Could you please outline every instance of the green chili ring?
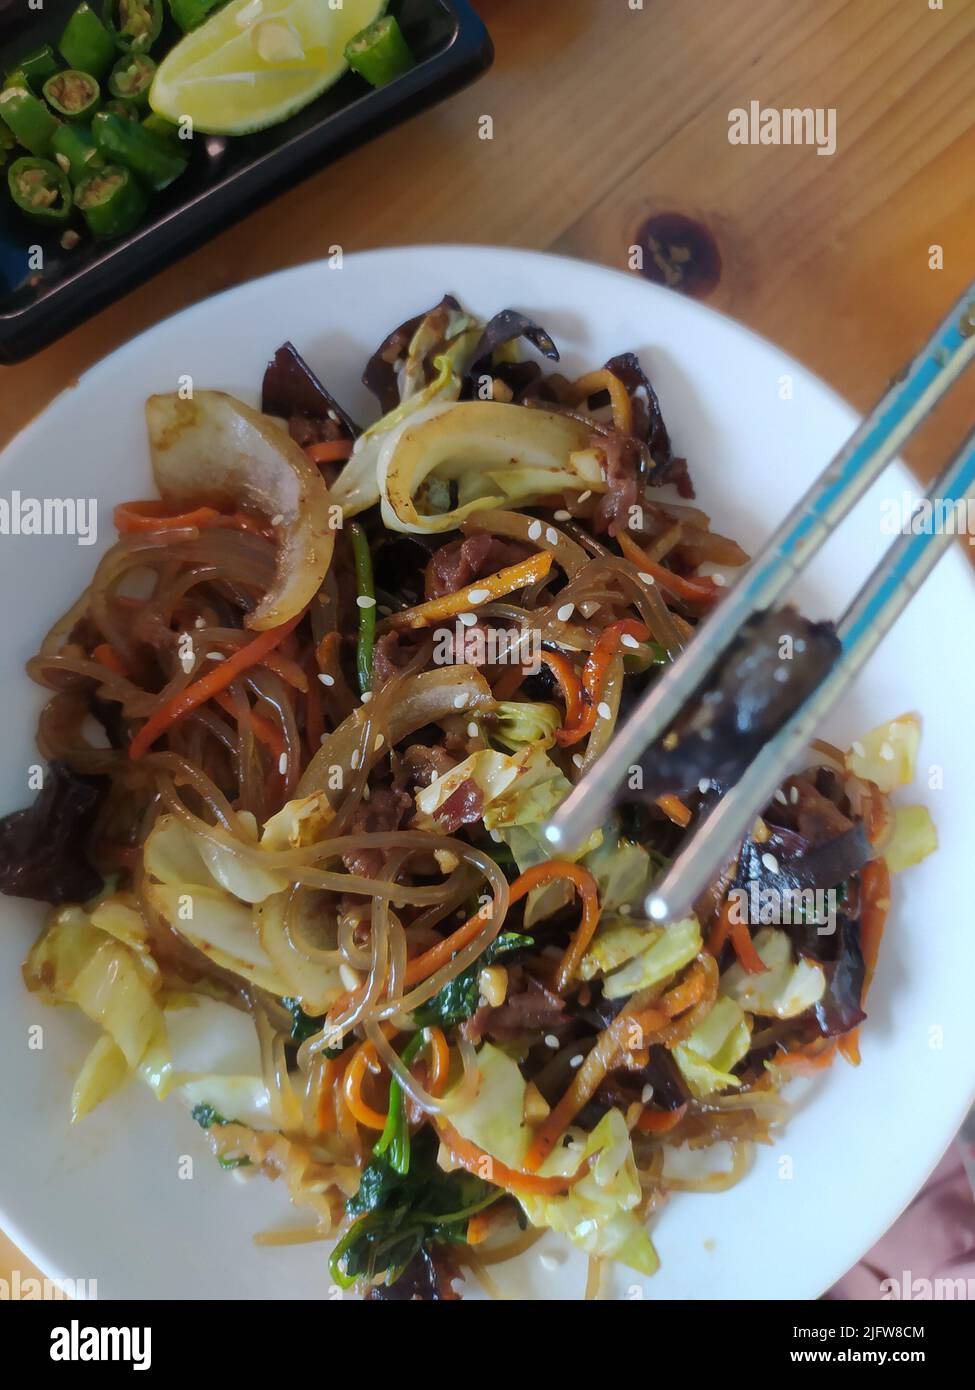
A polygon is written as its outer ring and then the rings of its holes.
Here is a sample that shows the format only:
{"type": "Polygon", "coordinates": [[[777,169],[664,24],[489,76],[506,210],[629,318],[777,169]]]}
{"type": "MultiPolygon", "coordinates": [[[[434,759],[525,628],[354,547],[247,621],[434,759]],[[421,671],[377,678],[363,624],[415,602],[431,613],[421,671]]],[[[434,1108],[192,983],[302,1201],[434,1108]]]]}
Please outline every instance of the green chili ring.
{"type": "Polygon", "coordinates": [[[108,89],[112,98],[131,103],[141,113],[148,109],[150,89],[158,66],[147,54],[130,54],[122,57],[113,68],[108,80],[108,89]]]}
{"type": "Polygon", "coordinates": [[[158,39],[163,25],[164,13],[162,0],[103,0],[102,19],[117,49],[125,53],[147,53],[158,39]]]}
{"type": "Polygon", "coordinates": [[[99,83],[91,74],[75,69],[67,69],[47,79],[43,87],[44,98],[55,113],[70,122],[90,120],[100,105],[101,93],[99,83]]]}
{"type": "Polygon", "coordinates": [[[20,144],[33,155],[42,158],[49,158],[53,137],[58,127],[58,121],[45,104],[24,87],[9,87],[0,94],[0,117],[20,144]]]}
{"type": "Polygon", "coordinates": [[[64,225],[69,219],[73,204],[72,190],[66,176],[55,162],[26,155],[14,161],[8,171],[8,186],[13,201],[20,211],[36,223],[49,226],[64,225]]]}
{"type": "Polygon", "coordinates": [[[102,79],[116,58],[115,42],[105,26],[87,3],[81,3],[71,16],[57,46],[69,67],[92,74],[98,81],[102,79]]]}
{"type": "Polygon", "coordinates": [[[108,165],[88,175],[80,181],[75,190],[75,201],[94,237],[99,240],[114,239],[125,235],[133,229],[143,216],[146,208],[146,197],[132,173],[124,167],[108,165]]]}

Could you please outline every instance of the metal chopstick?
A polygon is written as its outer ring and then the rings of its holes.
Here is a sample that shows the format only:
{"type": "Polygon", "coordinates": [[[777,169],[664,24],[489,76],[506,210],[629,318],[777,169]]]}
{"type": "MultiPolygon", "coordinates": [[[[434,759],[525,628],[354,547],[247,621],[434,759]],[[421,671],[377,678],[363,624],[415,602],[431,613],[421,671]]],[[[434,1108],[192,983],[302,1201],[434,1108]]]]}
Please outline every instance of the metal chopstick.
{"type": "Polygon", "coordinates": [[[544,828],[548,842],[568,849],[580,845],[601,822],[628,770],[666,729],[753,612],[772,606],[809,562],[833,529],[846,515],[975,356],[975,283],[969,286],[901,377],[894,383],[769,539],[719,607],[704,622],[679,658],[644,695],[604,752],[575,786],[544,828]]]}
{"type": "MultiPolygon", "coordinates": [[[[646,898],[646,911],[653,920],[666,921],[686,916],[719,867],[733,854],[809,742],[817,725],[841,696],[950,545],[953,535],[946,529],[939,532],[901,535],[884,555],[842,617],[837,629],[843,649],[837,663],[785,726],[764,747],[734,787],[699,824],[666,873],[646,898]]],[[[931,485],[926,500],[953,505],[975,492],[975,436],[974,431],[941,476],[931,485]]]]}

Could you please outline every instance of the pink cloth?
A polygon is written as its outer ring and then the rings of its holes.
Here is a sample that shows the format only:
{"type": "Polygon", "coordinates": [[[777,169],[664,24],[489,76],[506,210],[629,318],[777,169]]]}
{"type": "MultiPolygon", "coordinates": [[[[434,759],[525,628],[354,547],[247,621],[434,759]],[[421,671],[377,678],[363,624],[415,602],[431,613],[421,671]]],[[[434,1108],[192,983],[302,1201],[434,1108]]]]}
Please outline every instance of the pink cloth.
{"type": "Polygon", "coordinates": [[[953,1144],[921,1192],[878,1243],[826,1295],[830,1299],[873,1300],[884,1298],[975,1298],[975,1199],[965,1170],[961,1146],[963,1139],[953,1144]]]}

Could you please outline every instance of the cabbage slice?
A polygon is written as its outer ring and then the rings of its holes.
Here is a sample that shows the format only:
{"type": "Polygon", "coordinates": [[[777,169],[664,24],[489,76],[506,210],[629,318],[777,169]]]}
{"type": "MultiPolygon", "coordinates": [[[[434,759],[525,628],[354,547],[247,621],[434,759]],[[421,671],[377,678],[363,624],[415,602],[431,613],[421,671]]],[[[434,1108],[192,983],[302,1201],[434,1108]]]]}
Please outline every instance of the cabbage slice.
{"type": "Polygon", "coordinates": [[[855,742],[846,756],[846,767],[858,777],[874,782],[883,793],[890,793],[901,785],[907,785],[914,779],[922,726],[918,714],[908,713],[880,725],[855,742]]]}
{"type": "Polygon", "coordinates": [[[767,968],[763,974],[750,974],[737,962],[725,971],[720,980],[720,992],[737,1001],[746,1012],[783,1019],[795,1017],[813,1007],[823,996],[826,990],[826,977],[821,965],[803,956],[795,963],[789,936],[783,931],[772,928],[762,928],[753,939],[756,951],[767,968]]]}
{"type": "Polygon", "coordinates": [[[626,963],[606,976],[603,982],[603,995],[609,999],[621,998],[631,994],[663,983],[691,962],[701,950],[702,940],[699,926],[695,918],[691,917],[669,925],[661,931],[649,928],[654,934],[649,945],[626,963]]]}
{"type": "Polygon", "coordinates": [[[739,1079],[732,1074],[732,1069],[748,1052],[752,1031],[750,1022],[739,1004],[729,996],[719,996],[709,1013],[685,1042],[675,1046],[673,1056],[693,1094],[700,1100],[717,1090],[741,1086],[739,1079]]]}
{"type": "MultiPolygon", "coordinates": [[[[518,1199],[530,1223],[560,1232],[588,1254],[611,1258],[648,1275],[654,1273],[659,1263],[648,1232],[634,1211],[643,1198],[625,1120],[618,1111],[609,1111],[590,1134],[570,1129],[570,1146],[559,1145],[539,1170],[543,1176],[572,1176],[587,1159],[590,1170],[563,1197],[522,1196],[518,1199]]],[[[458,1093],[449,1111],[451,1123],[461,1135],[509,1167],[521,1170],[533,1133],[524,1121],[526,1083],[514,1059],[486,1042],[477,1054],[482,1083],[475,1098],[461,1103],[458,1093]]]]}

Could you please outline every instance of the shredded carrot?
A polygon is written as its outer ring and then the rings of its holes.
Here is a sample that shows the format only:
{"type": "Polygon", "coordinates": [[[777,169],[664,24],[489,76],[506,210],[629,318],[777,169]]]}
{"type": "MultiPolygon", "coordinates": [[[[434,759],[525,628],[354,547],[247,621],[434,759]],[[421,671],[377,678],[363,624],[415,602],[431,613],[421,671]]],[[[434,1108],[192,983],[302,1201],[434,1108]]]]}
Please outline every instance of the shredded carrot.
{"type": "Polygon", "coordinates": [[[561,747],[570,746],[589,734],[595,725],[600,697],[610,663],[618,651],[622,638],[628,635],[639,641],[646,641],[650,634],[645,625],[635,620],[625,619],[608,626],[600,635],[585,665],[582,677],[583,701],[575,722],[556,731],[556,738],[561,747]]]}
{"type": "Polygon", "coordinates": [[[405,611],[391,614],[387,620],[388,626],[394,629],[418,629],[471,610],[486,602],[503,597],[545,577],[551,568],[553,560],[551,552],[543,551],[482,579],[476,579],[459,591],[430,600],[405,611]]]}
{"type": "Polygon", "coordinates": [[[342,1093],[346,1106],[357,1122],[365,1127],[380,1131],[385,1129],[387,1116],[372,1108],[362,1097],[362,1086],[367,1070],[377,1075],[381,1069],[373,1043],[365,1042],[358,1047],[346,1069],[342,1084],[342,1093]]]}
{"type": "Polygon", "coordinates": [[[466,1234],[466,1244],[473,1246],[483,1243],[489,1235],[495,1222],[495,1207],[490,1207],[469,1217],[466,1234]]]}
{"type": "Polygon", "coordinates": [[[631,400],[622,381],[606,367],[588,373],[577,379],[573,386],[573,391],[577,405],[604,391],[609,394],[612,406],[614,426],[623,434],[631,434],[633,429],[633,413],[631,400]]]}
{"type": "Polygon", "coordinates": [[[773,1058],[773,1065],[783,1067],[800,1074],[818,1071],[831,1066],[836,1054],[837,1046],[834,1040],[823,1050],[815,1052],[800,1048],[783,1053],[773,1058]]]}
{"type": "Polygon", "coordinates": [[[768,968],[762,960],[755,946],[747,924],[743,919],[731,924],[730,936],[732,945],[738,960],[744,970],[750,974],[759,974],[766,973],[768,968]]]}
{"type": "Polygon", "coordinates": [[[624,556],[637,566],[640,572],[649,574],[660,587],[678,598],[695,603],[715,603],[721,596],[723,591],[708,577],[698,576],[692,579],[678,575],[663,565],[651,560],[642,549],[625,530],[620,529],[616,537],[624,556]]]}
{"type": "Polygon", "coordinates": [[[166,504],[160,501],[134,501],[117,505],[113,514],[114,524],[119,534],[190,528],[200,528],[211,526],[219,520],[220,514],[216,509],[205,506],[176,514],[167,513],[166,504]]]}
{"type": "Polygon", "coordinates": [[[427,1040],[430,1048],[432,1065],[428,1088],[435,1097],[441,1096],[446,1085],[450,1064],[449,1046],[444,1033],[439,1027],[430,1027],[427,1031],[427,1040]]]}
{"type": "Polygon", "coordinates": [[[720,955],[729,936],[731,925],[730,916],[731,906],[729,902],[725,901],[720,908],[706,944],[706,950],[717,959],[720,955]]]}
{"type": "Polygon", "coordinates": [[[515,1194],[546,1196],[564,1195],[584,1175],[585,1165],[573,1176],[540,1177],[535,1173],[512,1169],[459,1134],[443,1116],[435,1116],[434,1121],[441,1140],[457,1165],[491,1183],[515,1194]]]}
{"type": "Polygon", "coordinates": [[[159,708],[146,722],[131,741],[128,755],[134,760],[141,758],[164,733],[182,718],[227,688],[235,678],[245,670],[264,661],[269,653],[295,628],[303,616],[302,612],[280,625],[259,634],[159,708]]]}
{"type": "Polygon", "coordinates": [[[318,465],[346,460],[351,456],[353,449],[353,442],[348,440],[332,440],[308,445],[305,449],[305,453],[312,462],[318,465]]]}
{"type": "MultiPolygon", "coordinates": [[[[275,762],[285,750],[284,738],[280,729],[248,706],[246,719],[255,737],[269,749],[274,756],[275,762]]],[[[236,720],[238,716],[238,707],[232,697],[224,691],[214,696],[214,702],[222,708],[236,720]]]]}
{"type": "Polygon", "coordinates": [[[116,673],[127,677],[130,673],[121,658],[109,643],[101,643],[93,649],[91,655],[97,662],[116,673]]]}
{"type": "Polygon", "coordinates": [[[340,1058],[327,1058],[321,1072],[321,1082],[317,1099],[316,1114],[319,1130],[323,1133],[333,1133],[337,1128],[336,1099],[336,1086],[344,1072],[344,1061],[340,1058]]]}
{"type": "Polygon", "coordinates": [[[641,1132],[654,1135],[661,1135],[674,1130],[684,1117],[688,1107],[686,1102],[673,1110],[661,1110],[644,1108],[637,1121],[637,1127],[641,1132]]]}
{"type": "Polygon", "coordinates": [[[669,793],[659,796],[656,800],[656,804],[672,822],[682,828],[686,828],[691,819],[691,811],[677,796],[669,793]]]}
{"type": "Polygon", "coordinates": [[[572,727],[581,719],[583,712],[583,690],[580,678],[571,663],[562,655],[554,652],[542,651],[541,659],[551,670],[557,681],[565,703],[565,727],[572,727]]]}
{"type": "MultiPolygon", "coordinates": [[[[599,920],[598,890],[594,877],[580,865],[560,860],[550,860],[529,868],[510,885],[509,900],[513,905],[534,888],[552,880],[567,879],[575,886],[583,901],[582,920],[560,966],[559,978],[567,982],[591,940],[599,920]]],[[[450,935],[407,963],[404,982],[411,986],[427,978],[447,963],[482,930],[488,909],[482,908],[450,935]]]]}
{"type": "Polygon", "coordinates": [[[659,1002],[659,1006],[669,1019],[689,1009],[703,998],[707,983],[707,975],[700,963],[696,962],[684,980],[666,993],[659,1002]]]}

